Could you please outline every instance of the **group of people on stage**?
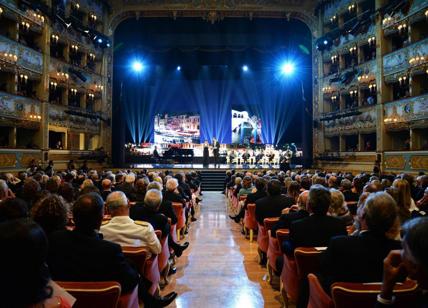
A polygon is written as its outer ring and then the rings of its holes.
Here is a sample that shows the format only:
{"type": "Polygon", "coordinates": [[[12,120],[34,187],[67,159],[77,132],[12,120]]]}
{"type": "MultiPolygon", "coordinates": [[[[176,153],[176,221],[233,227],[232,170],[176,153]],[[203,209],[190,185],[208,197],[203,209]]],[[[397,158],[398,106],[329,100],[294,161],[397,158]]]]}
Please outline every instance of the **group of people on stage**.
{"type": "Polygon", "coordinates": [[[273,148],[267,147],[264,149],[258,149],[232,150],[228,151],[226,160],[228,164],[247,165],[253,165],[260,166],[266,164],[270,166],[275,165],[279,165],[281,169],[288,170],[291,160],[293,156],[293,152],[289,146],[284,150],[277,150],[273,148]]]}

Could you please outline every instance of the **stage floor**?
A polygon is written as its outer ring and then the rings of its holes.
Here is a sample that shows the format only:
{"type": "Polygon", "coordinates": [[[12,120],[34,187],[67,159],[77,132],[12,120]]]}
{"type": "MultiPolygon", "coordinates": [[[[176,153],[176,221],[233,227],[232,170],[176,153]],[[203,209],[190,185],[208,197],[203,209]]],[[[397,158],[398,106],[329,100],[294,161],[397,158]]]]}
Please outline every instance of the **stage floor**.
{"type": "Polygon", "coordinates": [[[262,170],[266,169],[275,170],[279,170],[279,165],[273,165],[271,166],[267,164],[257,166],[253,164],[244,165],[230,164],[218,164],[216,168],[214,164],[209,164],[207,167],[202,164],[130,164],[129,167],[135,169],[184,169],[207,170],[219,170],[242,169],[249,169],[253,170],[258,169],[262,170]]]}

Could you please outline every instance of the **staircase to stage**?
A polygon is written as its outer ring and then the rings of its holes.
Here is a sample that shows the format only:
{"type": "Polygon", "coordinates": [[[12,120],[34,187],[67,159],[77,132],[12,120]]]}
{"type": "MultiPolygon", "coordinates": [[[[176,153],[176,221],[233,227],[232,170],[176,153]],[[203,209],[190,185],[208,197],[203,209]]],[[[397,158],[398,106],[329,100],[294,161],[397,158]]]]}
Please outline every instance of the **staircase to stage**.
{"type": "Polygon", "coordinates": [[[217,170],[203,170],[205,171],[201,171],[202,185],[202,191],[222,191],[223,189],[224,184],[224,180],[226,176],[226,172],[225,171],[217,170]]]}

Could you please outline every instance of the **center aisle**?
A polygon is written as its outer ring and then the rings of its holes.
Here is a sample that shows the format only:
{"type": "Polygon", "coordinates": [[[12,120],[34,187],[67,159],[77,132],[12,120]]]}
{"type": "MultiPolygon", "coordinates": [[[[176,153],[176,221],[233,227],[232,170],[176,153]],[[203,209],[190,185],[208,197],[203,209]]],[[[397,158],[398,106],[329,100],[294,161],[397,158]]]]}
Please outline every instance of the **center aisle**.
{"type": "Polygon", "coordinates": [[[191,245],[177,261],[177,273],[171,277],[170,284],[163,290],[162,295],[174,290],[178,293],[177,301],[167,307],[201,307],[205,308],[214,307],[218,308],[239,307],[247,308],[256,307],[280,307],[279,296],[279,291],[275,291],[265,280],[266,269],[257,264],[257,242],[250,244],[240,232],[240,227],[229,218],[226,213],[226,198],[219,192],[204,192],[200,215],[197,222],[192,223],[187,239],[191,245]]]}

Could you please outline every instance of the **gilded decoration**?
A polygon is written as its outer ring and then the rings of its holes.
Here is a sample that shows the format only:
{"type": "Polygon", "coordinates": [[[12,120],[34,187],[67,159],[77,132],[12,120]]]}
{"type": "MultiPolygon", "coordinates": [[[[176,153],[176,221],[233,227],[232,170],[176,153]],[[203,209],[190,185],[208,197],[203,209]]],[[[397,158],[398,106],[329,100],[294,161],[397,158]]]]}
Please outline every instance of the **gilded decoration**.
{"type": "Polygon", "coordinates": [[[410,67],[409,60],[414,57],[418,56],[422,57],[426,57],[428,54],[428,37],[426,39],[419,41],[404,48],[388,54],[383,57],[383,62],[384,74],[387,75],[393,74],[402,71],[406,70],[410,67]]]}
{"type": "Polygon", "coordinates": [[[391,169],[404,169],[406,162],[405,158],[402,156],[385,156],[385,164],[386,168],[391,169]]]}
{"type": "Polygon", "coordinates": [[[411,168],[414,169],[428,170],[428,156],[422,156],[416,155],[411,157],[410,162],[411,168]]]}
{"type": "Polygon", "coordinates": [[[402,100],[385,104],[384,109],[384,121],[386,125],[393,125],[399,123],[403,123],[420,120],[428,119],[428,95],[422,95],[424,96],[415,97],[402,100]]]}
{"type": "Polygon", "coordinates": [[[349,133],[364,130],[374,130],[376,127],[377,116],[376,111],[373,107],[371,110],[365,111],[360,114],[336,119],[327,121],[324,121],[325,133],[330,135],[334,134],[343,133],[349,133]]]}
{"type": "Polygon", "coordinates": [[[30,163],[33,159],[37,161],[41,159],[41,156],[34,153],[24,153],[23,155],[22,153],[20,160],[19,160],[21,167],[25,168],[30,165],[30,163]]]}
{"type": "Polygon", "coordinates": [[[49,124],[55,126],[65,127],[76,131],[83,132],[88,132],[98,134],[100,129],[100,119],[87,116],[88,117],[79,115],[67,113],[66,111],[70,112],[70,110],[62,106],[51,105],[49,109],[49,124]]]}
{"type": "Polygon", "coordinates": [[[17,63],[16,61],[17,66],[39,73],[42,73],[43,63],[43,58],[42,54],[32,49],[26,47],[16,42],[5,37],[0,35],[0,53],[3,54],[7,53],[12,54],[17,56],[17,63]]]}
{"type": "Polygon", "coordinates": [[[13,95],[5,92],[0,92],[0,115],[10,118],[23,119],[30,121],[40,121],[39,117],[41,112],[39,102],[25,97],[13,95]]]}
{"type": "Polygon", "coordinates": [[[16,155],[14,154],[9,154],[1,153],[0,156],[0,167],[15,167],[16,165],[16,155]]]}

